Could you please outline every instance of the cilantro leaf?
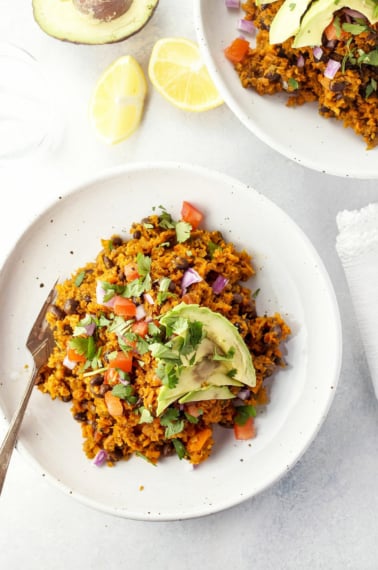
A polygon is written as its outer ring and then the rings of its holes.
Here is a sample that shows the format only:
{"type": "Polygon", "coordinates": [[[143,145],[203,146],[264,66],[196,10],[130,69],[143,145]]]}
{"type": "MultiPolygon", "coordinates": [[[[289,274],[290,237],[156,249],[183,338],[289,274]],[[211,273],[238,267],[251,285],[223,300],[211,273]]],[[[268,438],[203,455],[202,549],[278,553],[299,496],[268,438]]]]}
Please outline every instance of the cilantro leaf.
{"type": "Polygon", "coordinates": [[[181,432],[184,428],[184,420],[179,419],[179,411],[175,408],[169,408],[160,418],[160,424],[166,428],[165,433],[165,437],[168,438],[181,432]]]}
{"type": "Polygon", "coordinates": [[[245,424],[250,417],[255,417],[256,415],[256,410],[254,406],[250,405],[245,405],[243,406],[239,406],[235,409],[237,410],[234,420],[236,424],[241,426],[245,425],[245,424]]]}
{"type": "Polygon", "coordinates": [[[218,361],[224,361],[231,360],[235,354],[235,349],[234,347],[230,347],[226,354],[222,355],[221,355],[216,352],[215,352],[213,356],[213,360],[218,361]]]}
{"type": "Polygon", "coordinates": [[[180,460],[184,458],[186,455],[186,449],[184,445],[180,439],[175,438],[175,439],[172,440],[173,445],[178,456],[180,460]]]}
{"type": "Polygon", "coordinates": [[[192,227],[189,223],[183,221],[179,221],[178,223],[177,221],[175,228],[176,234],[176,238],[178,243],[182,243],[188,240],[189,239],[192,227]]]}
{"type": "Polygon", "coordinates": [[[140,418],[139,423],[152,423],[154,419],[154,418],[151,413],[148,409],[142,406],[138,410],[140,414],[141,417],[140,418]]]}
{"type": "Polygon", "coordinates": [[[86,275],[86,273],[85,271],[81,271],[76,277],[74,282],[76,287],[79,287],[82,283],[83,282],[86,275]]]}

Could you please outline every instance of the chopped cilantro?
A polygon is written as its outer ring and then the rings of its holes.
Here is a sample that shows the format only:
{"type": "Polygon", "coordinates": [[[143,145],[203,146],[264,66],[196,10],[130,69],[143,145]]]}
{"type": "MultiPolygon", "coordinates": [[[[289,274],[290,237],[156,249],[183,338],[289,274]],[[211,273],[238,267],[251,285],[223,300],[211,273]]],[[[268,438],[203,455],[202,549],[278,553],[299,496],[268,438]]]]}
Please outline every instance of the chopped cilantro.
{"type": "Polygon", "coordinates": [[[218,245],[211,241],[209,241],[207,245],[207,249],[211,259],[213,258],[215,251],[220,250],[221,250],[221,246],[218,245]]]}
{"type": "Polygon", "coordinates": [[[184,428],[184,420],[179,418],[179,411],[175,408],[169,408],[160,418],[160,424],[166,428],[165,433],[165,437],[168,438],[181,432],[184,428]]]}
{"type": "Polygon", "coordinates": [[[214,353],[213,358],[214,361],[223,361],[232,360],[235,354],[235,349],[234,347],[230,347],[226,354],[221,355],[216,352],[214,353]]]}
{"type": "Polygon", "coordinates": [[[145,277],[150,271],[151,267],[151,258],[148,256],[143,255],[142,253],[138,253],[137,256],[137,262],[138,272],[141,277],[145,277]]]}
{"type": "Polygon", "coordinates": [[[365,31],[369,29],[367,25],[355,23],[350,23],[346,22],[342,25],[342,29],[347,32],[351,33],[353,35],[358,35],[365,31]]]}
{"type": "Polygon", "coordinates": [[[85,271],[81,271],[76,277],[74,282],[76,287],[80,287],[80,286],[83,282],[86,275],[86,273],[85,271]]]}
{"type": "Polygon", "coordinates": [[[181,440],[180,440],[176,438],[172,440],[172,441],[174,448],[180,460],[184,458],[186,455],[186,449],[184,445],[181,440]]]}
{"type": "Polygon", "coordinates": [[[250,405],[246,405],[242,406],[239,406],[235,409],[237,410],[234,421],[237,425],[241,425],[241,426],[245,425],[245,424],[250,417],[255,417],[256,415],[256,410],[254,406],[250,405]]]}
{"type": "Polygon", "coordinates": [[[178,221],[175,226],[177,242],[182,243],[188,240],[189,239],[192,227],[189,223],[182,221],[178,221]]]}
{"type": "Polygon", "coordinates": [[[299,88],[299,84],[297,80],[293,78],[289,78],[288,81],[288,86],[289,86],[291,90],[297,90],[299,88]]]}
{"type": "Polygon", "coordinates": [[[138,411],[139,412],[141,417],[140,418],[139,423],[152,423],[154,419],[154,418],[151,413],[148,409],[142,406],[142,407],[139,408],[138,411]]]}
{"type": "Polygon", "coordinates": [[[134,389],[132,385],[116,384],[112,389],[112,394],[117,397],[126,401],[131,404],[135,404],[137,400],[137,398],[134,394],[134,389]]]}
{"type": "Polygon", "coordinates": [[[176,295],[175,294],[170,292],[169,287],[171,282],[171,278],[165,277],[160,280],[159,287],[159,291],[157,295],[157,303],[160,304],[164,302],[166,300],[171,297],[175,297],[176,295]]]}
{"type": "Polygon", "coordinates": [[[95,357],[96,353],[96,344],[93,336],[85,337],[78,336],[70,339],[69,343],[69,347],[74,349],[78,354],[83,355],[88,359],[86,360],[91,360],[95,357]]]}

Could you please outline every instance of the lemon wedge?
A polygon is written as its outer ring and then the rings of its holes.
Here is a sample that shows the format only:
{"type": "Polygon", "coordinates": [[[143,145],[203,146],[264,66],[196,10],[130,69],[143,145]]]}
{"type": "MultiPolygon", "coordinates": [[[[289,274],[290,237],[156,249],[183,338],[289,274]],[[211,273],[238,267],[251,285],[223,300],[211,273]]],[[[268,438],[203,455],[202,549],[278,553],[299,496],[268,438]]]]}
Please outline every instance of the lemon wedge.
{"type": "Polygon", "coordinates": [[[115,144],[129,137],[137,128],[143,115],[144,103],[147,92],[147,83],[144,72],[135,58],[129,55],[125,55],[114,61],[101,75],[94,89],[90,102],[90,115],[91,121],[100,138],[109,144],[115,144]]]}
{"type": "Polygon", "coordinates": [[[157,41],[152,50],[149,62],[148,71],[149,78],[152,84],[161,95],[175,106],[187,111],[194,111],[198,112],[212,109],[221,105],[223,101],[216,87],[213,82],[203,61],[197,44],[187,39],[181,38],[164,38],[157,41]]]}

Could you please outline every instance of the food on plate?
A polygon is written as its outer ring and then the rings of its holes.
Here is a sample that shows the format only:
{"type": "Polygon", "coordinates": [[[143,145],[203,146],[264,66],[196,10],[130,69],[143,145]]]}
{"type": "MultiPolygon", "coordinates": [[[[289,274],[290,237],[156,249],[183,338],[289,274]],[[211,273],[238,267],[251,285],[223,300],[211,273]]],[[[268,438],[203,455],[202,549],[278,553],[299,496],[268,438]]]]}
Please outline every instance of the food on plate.
{"type": "Polygon", "coordinates": [[[121,41],[135,34],[149,21],[157,6],[159,0],[33,0],[33,11],[34,17],[39,26],[49,35],[59,39],[76,43],[91,44],[103,44],[121,41]]]}
{"type": "Polygon", "coordinates": [[[193,41],[183,38],[163,38],[157,41],[153,47],[149,62],[148,72],[150,80],[158,92],[173,105],[183,110],[199,112],[212,109],[221,105],[223,101],[207,70],[200,53],[198,45],[193,41]]]}
{"type": "Polygon", "coordinates": [[[102,249],[94,260],[81,267],[67,280],[57,285],[57,297],[46,318],[54,333],[56,345],[38,380],[40,391],[70,403],[73,418],[82,424],[84,453],[98,465],[105,463],[109,465],[136,454],[155,464],[162,458],[175,453],[193,464],[198,464],[208,459],[214,444],[214,427],[221,426],[232,429],[237,440],[248,440],[256,435],[255,417],[257,408],[268,403],[269,396],[266,380],[277,368],[285,366],[282,347],[291,330],[279,314],[258,316],[256,308],[256,292],[249,289],[245,283],[255,274],[250,255],[226,241],[219,231],[201,229],[204,219],[202,210],[189,202],[184,202],[178,222],[161,206],[145,219],[132,224],[129,239],[116,234],[102,241],[102,249]]]}
{"type": "Polygon", "coordinates": [[[368,150],[378,146],[378,0],[343,0],[336,2],[329,0],[316,0],[312,2],[305,0],[272,0],[260,3],[254,0],[247,0],[242,6],[245,37],[237,37],[225,50],[225,56],[232,62],[244,87],[253,89],[260,95],[272,95],[283,92],[287,94],[287,106],[295,106],[317,101],[319,113],[324,117],[338,119],[347,127],[351,127],[365,142],[368,150]]]}
{"type": "Polygon", "coordinates": [[[119,58],[110,65],[98,79],[91,98],[89,109],[91,122],[100,138],[108,144],[116,144],[128,138],[138,127],[143,115],[145,98],[147,93],[147,82],[142,68],[133,56],[127,55],[119,58]]]}

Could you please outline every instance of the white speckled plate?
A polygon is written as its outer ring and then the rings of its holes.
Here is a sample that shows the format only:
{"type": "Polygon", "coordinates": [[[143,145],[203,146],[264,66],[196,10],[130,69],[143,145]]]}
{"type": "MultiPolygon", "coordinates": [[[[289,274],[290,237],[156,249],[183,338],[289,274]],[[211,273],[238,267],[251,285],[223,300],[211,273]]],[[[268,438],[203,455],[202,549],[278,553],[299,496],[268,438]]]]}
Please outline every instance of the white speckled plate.
{"type": "Polygon", "coordinates": [[[329,409],[338,379],[341,355],[341,338],[339,314],[331,283],[318,255],[302,232],[287,215],[262,195],[231,178],[189,165],[164,163],[135,165],[109,172],[69,193],[42,213],[18,241],[0,272],[0,392],[1,418],[8,421],[21,396],[27,375],[25,364],[31,365],[31,358],[24,345],[29,330],[49,288],[58,276],[63,278],[94,257],[101,248],[100,240],[118,232],[127,236],[131,223],[151,214],[153,206],[164,205],[177,219],[184,198],[194,203],[205,213],[207,228],[219,229],[225,237],[252,252],[258,273],[252,287],[262,289],[257,299],[259,313],[280,311],[292,328],[293,334],[287,345],[288,368],[275,375],[269,407],[257,417],[257,437],[252,441],[235,441],[231,430],[219,429],[213,456],[196,470],[176,457],[165,459],[156,467],[137,457],[111,468],[97,468],[83,455],[80,427],[71,417],[68,404],[52,400],[37,390],[33,393],[20,435],[19,451],[31,460],[39,471],[73,497],[102,511],[127,518],[145,520],[174,520],[202,516],[230,507],[253,496],[273,483],[292,467],[314,438],[329,409]]]}
{"type": "Polygon", "coordinates": [[[243,88],[232,65],[224,56],[224,50],[240,33],[237,29],[237,22],[244,14],[243,10],[227,9],[224,0],[194,0],[194,18],[199,44],[209,71],[225,102],[238,118],[252,133],[269,146],[290,159],[312,169],[334,175],[365,179],[378,178],[378,147],[368,152],[362,138],[356,136],[351,128],[345,129],[340,121],[325,119],[319,115],[316,104],[308,104],[295,108],[290,108],[285,105],[286,98],[282,95],[261,97],[254,92],[243,88]]]}

